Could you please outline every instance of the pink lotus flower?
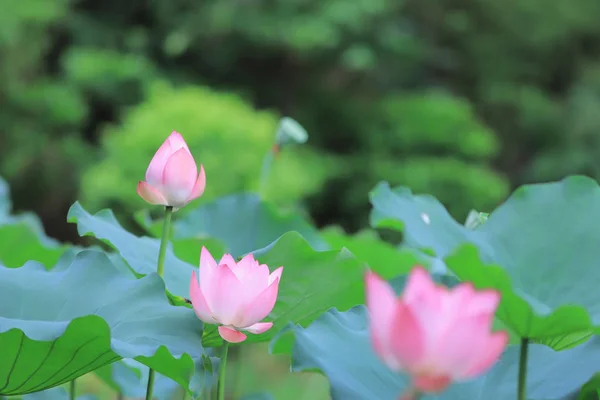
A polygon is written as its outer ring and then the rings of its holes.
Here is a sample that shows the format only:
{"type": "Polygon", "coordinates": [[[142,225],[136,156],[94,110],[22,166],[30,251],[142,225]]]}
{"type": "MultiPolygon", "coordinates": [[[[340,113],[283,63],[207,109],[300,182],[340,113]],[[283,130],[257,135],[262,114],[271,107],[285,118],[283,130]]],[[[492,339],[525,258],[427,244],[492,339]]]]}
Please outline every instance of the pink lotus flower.
{"type": "Polygon", "coordinates": [[[491,290],[475,291],[470,283],[462,283],[451,290],[435,284],[423,268],[417,267],[411,272],[404,294],[397,300],[392,287],[374,273],[368,272],[366,276],[366,295],[369,312],[372,343],[376,352],[390,368],[407,372],[413,378],[413,386],[417,391],[434,393],[442,391],[453,381],[468,380],[488,370],[500,356],[508,341],[508,335],[504,332],[491,333],[491,327],[495,312],[500,300],[499,293],[491,290]]]}
{"type": "Polygon", "coordinates": [[[203,194],[206,183],[205,171],[201,164],[199,173],[194,159],[185,141],[180,133],[173,131],[158,150],[152,159],[146,172],[146,181],[139,181],[136,192],[146,201],[151,204],[169,206],[180,208],[203,194]]]}
{"type": "Polygon", "coordinates": [[[278,289],[283,267],[279,267],[271,274],[267,265],[260,264],[254,258],[252,254],[248,254],[236,263],[231,254],[225,254],[218,264],[205,247],[201,250],[199,274],[201,279],[199,284],[195,270],[192,274],[190,286],[190,295],[193,308],[199,319],[208,324],[219,324],[218,331],[223,339],[229,342],[236,343],[244,341],[247,337],[241,330],[257,334],[263,333],[272,327],[273,322],[260,322],[273,310],[278,294],[278,289]]]}

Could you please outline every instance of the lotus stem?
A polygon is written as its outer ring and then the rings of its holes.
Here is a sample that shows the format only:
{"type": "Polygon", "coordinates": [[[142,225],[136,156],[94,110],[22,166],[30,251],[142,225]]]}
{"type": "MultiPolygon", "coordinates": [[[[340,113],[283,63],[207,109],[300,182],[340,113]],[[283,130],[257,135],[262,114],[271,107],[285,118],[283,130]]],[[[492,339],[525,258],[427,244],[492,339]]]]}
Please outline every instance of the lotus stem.
{"type": "Polygon", "coordinates": [[[153,369],[149,369],[149,373],[148,378],[146,396],[146,400],[152,400],[153,396],[154,382],[155,376],[155,372],[153,369]]]}
{"type": "Polygon", "coordinates": [[[528,338],[522,338],[521,341],[520,354],[519,363],[517,400],[527,400],[526,390],[528,350],[529,340],[528,338]]]}
{"type": "Polygon", "coordinates": [[[157,267],[157,274],[162,278],[164,274],[164,261],[165,263],[167,245],[169,240],[171,220],[173,210],[173,206],[166,206],[162,233],[161,241],[158,258],[157,267]]]}
{"type": "Polygon", "coordinates": [[[275,152],[273,148],[272,150],[268,151],[263,160],[260,176],[259,183],[259,194],[264,197],[265,191],[266,190],[271,168],[275,157],[275,152]]]}
{"type": "MultiPolygon", "coordinates": [[[[169,239],[171,220],[173,210],[173,206],[166,206],[161,240],[158,257],[157,266],[157,274],[162,278],[164,275],[164,265],[166,256],[166,252],[169,239]]],[[[147,383],[146,400],[152,400],[154,386],[155,372],[153,369],[149,369],[148,381],[147,383]]]]}
{"type": "Polygon", "coordinates": [[[69,382],[69,400],[75,400],[76,396],[75,395],[76,386],[75,385],[76,379],[73,379],[73,380],[69,382]]]}
{"type": "Polygon", "coordinates": [[[225,342],[223,346],[219,369],[218,387],[218,391],[217,400],[224,400],[225,396],[225,382],[226,368],[229,342],[225,342]]]}

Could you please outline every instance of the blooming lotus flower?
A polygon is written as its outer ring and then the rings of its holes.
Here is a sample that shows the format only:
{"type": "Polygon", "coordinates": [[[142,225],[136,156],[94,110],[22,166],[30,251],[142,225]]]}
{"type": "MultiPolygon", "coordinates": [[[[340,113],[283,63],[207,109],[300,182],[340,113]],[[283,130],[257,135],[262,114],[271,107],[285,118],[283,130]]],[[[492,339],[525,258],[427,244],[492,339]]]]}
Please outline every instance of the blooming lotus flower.
{"type": "Polygon", "coordinates": [[[199,319],[208,324],[219,324],[218,331],[223,339],[229,342],[236,343],[244,341],[247,337],[241,330],[257,334],[263,333],[272,327],[273,322],[260,322],[273,310],[278,294],[278,289],[283,267],[279,267],[271,274],[267,265],[259,264],[251,254],[245,256],[237,263],[230,254],[225,254],[218,264],[204,246],[201,251],[199,272],[200,278],[199,283],[195,271],[193,271],[190,286],[190,295],[193,308],[199,319]]]}
{"type": "Polygon", "coordinates": [[[370,315],[370,327],[372,343],[376,352],[390,368],[407,372],[412,377],[414,390],[433,393],[442,391],[453,381],[468,380],[488,370],[500,356],[508,341],[508,335],[504,332],[491,333],[491,327],[495,312],[500,300],[499,292],[491,290],[475,291],[470,283],[462,283],[452,289],[436,285],[424,269],[418,266],[411,272],[404,294],[397,300],[392,288],[374,273],[368,272],[366,276],[367,305],[370,315]]]}
{"type": "Polygon", "coordinates": [[[152,159],[146,172],[146,181],[139,181],[136,192],[146,201],[151,204],[169,206],[180,208],[203,194],[206,183],[205,171],[201,164],[199,173],[194,159],[185,141],[180,133],[173,131],[160,147],[152,159]]]}

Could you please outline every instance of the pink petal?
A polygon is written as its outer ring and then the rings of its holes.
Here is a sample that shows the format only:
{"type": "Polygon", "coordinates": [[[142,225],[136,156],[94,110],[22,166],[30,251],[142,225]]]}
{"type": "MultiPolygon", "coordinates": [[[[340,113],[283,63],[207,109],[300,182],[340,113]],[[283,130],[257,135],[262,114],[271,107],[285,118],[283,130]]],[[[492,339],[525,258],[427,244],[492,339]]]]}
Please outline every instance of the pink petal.
{"type": "Polygon", "coordinates": [[[167,140],[170,144],[172,147],[174,152],[182,148],[183,148],[189,152],[190,152],[189,148],[182,135],[176,131],[172,131],[172,132],[167,139],[167,140]]]}
{"type": "Polygon", "coordinates": [[[231,254],[224,254],[221,259],[218,263],[218,265],[222,265],[224,264],[230,267],[230,269],[234,270],[236,266],[236,262],[234,258],[233,258],[231,254]]]}
{"type": "Polygon", "coordinates": [[[187,202],[189,202],[200,197],[201,197],[204,192],[206,184],[206,178],[205,171],[202,165],[200,167],[200,172],[191,193],[188,199],[187,198],[187,202]]]}
{"type": "Polygon", "coordinates": [[[434,283],[429,274],[423,267],[416,267],[410,273],[406,287],[402,297],[402,302],[414,310],[414,315],[417,317],[422,328],[427,337],[428,342],[433,341],[438,333],[446,323],[449,317],[445,311],[444,307],[447,299],[450,295],[448,290],[444,287],[439,287],[434,283]]]}
{"type": "Polygon", "coordinates": [[[190,296],[194,311],[200,320],[206,323],[213,324],[218,323],[212,316],[212,314],[200,289],[195,271],[192,271],[192,277],[190,283],[190,296]]]}
{"type": "Polygon", "coordinates": [[[247,337],[246,335],[236,330],[223,326],[219,326],[218,329],[219,335],[226,341],[232,343],[239,343],[244,341],[247,337]]]}
{"type": "MultiPolygon", "coordinates": [[[[258,262],[254,258],[253,254],[251,253],[245,256],[238,262],[236,264],[234,268],[232,268],[233,271],[240,280],[243,280],[245,276],[247,276],[252,273],[254,268],[258,267],[258,262]]],[[[268,275],[268,268],[267,270],[267,277],[268,275]]],[[[266,285],[266,279],[265,282],[266,285]]]]}
{"type": "Polygon", "coordinates": [[[273,322],[263,322],[259,323],[256,323],[248,327],[244,328],[241,328],[252,333],[256,334],[260,334],[265,332],[272,328],[273,324],[273,322]]]}
{"type": "Polygon", "coordinates": [[[459,318],[482,317],[487,315],[487,323],[483,321],[479,322],[485,326],[484,330],[489,332],[491,328],[496,309],[500,300],[500,294],[493,290],[476,291],[471,283],[467,282],[458,285],[452,290],[447,298],[444,314],[448,322],[455,320],[459,318]]]}
{"type": "Polygon", "coordinates": [[[366,304],[370,315],[369,319],[371,338],[374,349],[378,354],[390,368],[395,369],[399,367],[391,351],[391,333],[392,323],[398,302],[394,292],[388,283],[382,279],[375,273],[368,271],[365,276],[366,294],[366,304]]]}
{"type": "Polygon", "coordinates": [[[163,173],[162,181],[163,187],[163,193],[171,206],[180,207],[186,204],[187,200],[190,196],[195,185],[197,177],[197,170],[195,161],[191,154],[185,149],[181,148],[174,153],[169,159],[166,164],[163,173]]]}
{"type": "Polygon", "coordinates": [[[500,304],[501,296],[498,291],[487,289],[489,290],[481,290],[476,292],[474,296],[469,300],[471,300],[468,305],[468,313],[470,314],[489,313],[493,315],[500,304]]]}
{"type": "Polygon", "coordinates": [[[246,300],[243,296],[243,287],[235,275],[227,265],[219,265],[214,273],[213,282],[214,286],[210,297],[206,298],[209,308],[213,311],[213,315],[221,324],[225,325],[240,326],[236,323],[241,319],[243,310],[241,306],[246,300]]]}
{"type": "Polygon", "coordinates": [[[177,150],[172,147],[169,136],[163,143],[159,148],[153,157],[147,169],[146,174],[146,181],[152,185],[156,187],[161,187],[162,185],[163,172],[166,164],[170,157],[177,150]]]}
{"type": "Polygon", "coordinates": [[[150,204],[157,205],[167,205],[167,201],[157,189],[153,187],[148,183],[143,181],[139,181],[137,188],[137,192],[144,200],[150,204]]]}
{"type": "Polygon", "coordinates": [[[251,266],[245,270],[237,269],[238,273],[236,274],[242,283],[244,291],[244,298],[248,301],[252,301],[258,297],[269,285],[269,269],[267,265],[258,265],[258,262],[254,261],[254,267],[251,266]]]}
{"type": "Polygon", "coordinates": [[[278,293],[279,280],[278,278],[272,283],[250,303],[247,306],[243,315],[241,315],[241,320],[237,326],[244,327],[252,325],[260,321],[269,315],[269,314],[273,309],[277,299],[278,293]]]}
{"type": "Polygon", "coordinates": [[[200,288],[205,298],[209,303],[212,296],[214,285],[214,273],[217,268],[216,262],[208,250],[203,246],[201,250],[199,271],[200,279],[200,288]]]}
{"type": "Polygon", "coordinates": [[[390,339],[393,356],[401,368],[409,371],[418,369],[426,354],[426,338],[417,318],[413,313],[412,309],[401,302],[398,302],[396,308],[392,324],[391,338],[390,339]]]}
{"type": "Polygon", "coordinates": [[[505,332],[498,332],[490,334],[478,351],[476,358],[473,358],[472,363],[467,368],[461,376],[457,376],[457,379],[469,379],[482,374],[488,370],[500,357],[509,341],[509,335],[505,332]]]}
{"type": "Polygon", "coordinates": [[[415,377],[413,381],[413,386],[419,391],[426,393],[438,393],[443,391],[450,385],[452,381],[450,376],[446,375],[421,375],[415,377]]]}
{"type": "MultiPolygon", "coordinates": [[[[467,316],[455,315],[439,333],[435,343],[429,348],[429,361],[435,366],[435,370],[441,374],[446,374],[456,378],[461,378],[467,375],[474,367],[482,357],[486,357],[490,339],[491,319],[490,314],[485,313],[475,316],[467,316]]],[[[495,352],[493,356],[498,355],[495,352]]]]}
{"type": "MultiPolygon", "coordinates": [[[[268,284],[271,284],[274,280],[278,278],[280,279],[283,271],[283,266],[282,266],[278,268],[275,271],[269,275],[268,280],[268,284]]],[[[264,265],[265,267],[267,266],[265,265],[264,265]]],[[[263,266],[262,264],[261,267],[263,266]]]]}

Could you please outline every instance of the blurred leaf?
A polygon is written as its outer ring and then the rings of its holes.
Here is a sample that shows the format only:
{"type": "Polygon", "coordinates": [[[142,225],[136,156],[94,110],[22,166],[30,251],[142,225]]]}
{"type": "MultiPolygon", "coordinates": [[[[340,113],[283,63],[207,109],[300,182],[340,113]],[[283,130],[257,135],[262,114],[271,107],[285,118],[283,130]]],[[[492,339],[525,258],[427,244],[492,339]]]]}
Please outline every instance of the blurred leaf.
{"type": "Polygon", "coordinates": [[[26,262],[30,260],[40,261],[48,270],[56,263],[67,247],[52,239],[46,236],[40,222],[34,214],[26,214],[15,217],[0,218],[0,263],[7,267],[16,268],[21,266],[26,262]]]}
{"type": "Polygon", "coordinates": [[[46,236],[42,225],[36,215],[31,213],[27,213],[16,216],[10,215],[11,207],[10,194],[8,184],[0,177],[0,264],[9,267],[14,268],[22,266],[26,261],[33,260],[41,262],[48,270],[55,264],[66,248],[56,241],[46,236]]]}
{"type": "Polygon", "coordinates": [[[244,396],[239,400],[275,400],[275,399],[270,393],[266,392],[259,392],[261,393],[257,393],[249,394],[244,396]]]}
{"type": "Polygon", "coordinates": [[[439,257],[445,257],[446,264],[461,280],[472,281],[477,288],[496,288],[504,294],[497,316],[514,332],[557,349],[563,349],[589,337],[593,330],[600,328],[600,295],[595,282],[600,279],[596,261],[600,258],[600,237],[596,221],[600,220],[600,189],[595,181],[585,177],[574,176],[555,183],[522,186],[502,205],[491,214],[486,223],[474,230],[469,230],[452,219],[441,204],[429,196],[414,196],[409,190],[401,188],[393,190],[381,183],[371,194],[373,206],[372,222],[378,227],[402,221],[407,244],[419,248],[432,248],[439,257]],[[462,246],[458,252],[452,253],[464,243],[471,243],[475,246],[462,246]],[[497,266],[484,267],[484,263],[497,266]]]}
{"type": "MultiPolygon", "coordinates": [[[[346,312],[340,312],[334,309],[328,311],[306,328],[291,325],[272,341],[272,347],[278,353],[278,340],[293,340],[292,371],[321,371],[329,378],[332,400],[358,400],[369,399],[394,400],[406,389],[409,377],[390,371],[373,352],[368,330],[367,313],[365,306],[358,306],[346,312]]],[[[600,338],[595,338],[585,344],[573,349],[556,352],[542,345],[530,344],[527,387],[529,400],[562,400],[588,380],[597,371],[597,359],[600,354],[600,338]]],[[[486,374],[472,381],[454,385],[438,396],[425,396],[426,399],[453,400],[506,400],[514,397],[516,392],[519,354],[519,346],[509,346],[498,363],[486,374]]]]}
{"type": "Polygon", "coordinates": [[[312,247],[318,250],[326,249],[327,245],[319,236],[318,231],[296,213],[283,213],[272,205],[263,201],[256,193],[246,193],[223,197],[190,211],[182,218],[174,221],[174,239],[214,237],[220,240],[227,245],[227,251],[231,253],[236,257],[266,246],[288,231],[296,231],[304,237],[312,247]]]}
{"type": "MultiPolygon", "coordinates": [[[[100,379],[114,390],[127,397],[145,398],[149,368],[142,364],[134,360],[128,359],[124,359],[104,366],[94,371],[100,379]]],[[[177,383],[161,374],[156,373],[155,376],[153,396],[161,400],[167,400],[174,394],[179,387],[177,383]]]]}
{"type": "Polygon", "coordinates": [[[63,271],[47,271],[38,263],[29,263],[18,269],[1,268],[0,284],[0,314],[3,322],[0,326],[0,347],[5,352],[0,361],[0,375],[5,383],[0,392],[4,395],[17,395],[50,388],[123,358],[134,358],[186,387],[193,368],[192,357],[199,359],[203,351],[200,342],[203,326],[190,309],[168,305],[161,279],[154,274],[138,280],[120,274],[105,254],[95,251],[85,251],[78,254],[71,265],[63,271]]]}
{"type": "Polygon", "coordinates": [[[390,266],[397,268],[401,266],[406,269],[397,269],[397,274],[403,274],[408,272],[416,263],[429,265],[426,255],[419,255],[415,252],[409,249],[399,250],[392,245],[380,239],[376,232],[367,230],[358,233],[352,236],[346,234],[339,228],[331,227],[320,232],[321,235],[334,250],[346,248],[359,260],[366,263],[373,271],[377,272],[390,266]]]}
{"type": "MultiPolygon", "coordinates": [[[[28,394],[22,396],[21,398],[24,400],[70,400],[69,395],[65,387],[56,387],[50,389],[28,394]]],[[[75,397],[78,400],[96,400],[99,398],[95,395],[90,394],[86,394],[75,397]]]]}

